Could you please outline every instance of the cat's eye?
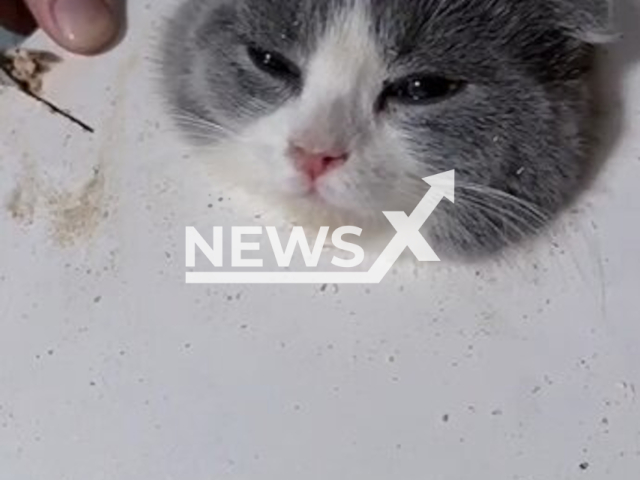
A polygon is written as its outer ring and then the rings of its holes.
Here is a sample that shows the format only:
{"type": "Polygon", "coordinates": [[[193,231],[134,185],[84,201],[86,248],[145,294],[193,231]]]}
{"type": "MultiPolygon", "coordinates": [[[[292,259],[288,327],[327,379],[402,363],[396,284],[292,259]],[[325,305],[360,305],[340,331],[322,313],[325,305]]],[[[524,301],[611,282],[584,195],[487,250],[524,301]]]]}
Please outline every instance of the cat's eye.
{"type": "Polygon", "coordinates": [[[299,68],[291,61],[279,53],[262,49],[252,45],[247,47],[247,52],[249,57],[256,67],[274,77],[286,80],[299,80],[302,74],[299,68]]]}
{"type": "Polygon", "coordinates": [[[414,104],[421,105],[433,103],[443,100],[461,91],[465,85],[464,81],[452,80],[441,76],[433,75],[413,75],[400,80],[389,83],[384,90],[381,99],[384,104],[387,101],[392,100],[407,104],[414,104]]]}

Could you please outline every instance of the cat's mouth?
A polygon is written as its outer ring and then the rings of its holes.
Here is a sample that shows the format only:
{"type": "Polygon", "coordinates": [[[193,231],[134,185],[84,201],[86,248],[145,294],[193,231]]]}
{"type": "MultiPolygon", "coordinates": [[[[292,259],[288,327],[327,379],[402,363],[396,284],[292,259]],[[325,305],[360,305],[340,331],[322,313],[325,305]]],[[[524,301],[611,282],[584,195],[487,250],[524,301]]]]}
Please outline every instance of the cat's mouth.
{"type": "Polygon", "coordinates": [[[305,204],[316,212],[325,212],[325,214],[336,214],[343,211],[343,207],[336,200],[330,189],[324,181],[318,182],[301,182],[300,189],[292,200],[301,204],[305,204]]]}
{"type": "Polygon", "coordinates": [[[323,193],[321,186],[316,182],[304,182],[303,189],[303,197],[308,200],[314,202],[318,203],[324,206],[331,206],[331,204],[323,193]]]}

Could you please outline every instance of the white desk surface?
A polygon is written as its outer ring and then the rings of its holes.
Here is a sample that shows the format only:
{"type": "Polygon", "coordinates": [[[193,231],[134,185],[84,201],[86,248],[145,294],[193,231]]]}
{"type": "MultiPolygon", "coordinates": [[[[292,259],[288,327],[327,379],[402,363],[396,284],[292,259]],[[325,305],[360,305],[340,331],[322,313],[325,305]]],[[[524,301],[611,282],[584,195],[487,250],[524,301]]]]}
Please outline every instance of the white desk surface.
{"type": "MultiPolygon", "coordinates": [[[[609,54],[612,97],[623,92],[616,108],[622,123],[619,138],[598,180],[559,225],[533,249],[503,263],[466,267],[444,263],[417,268],[401,264],[380,286],[189,286],[184,284],[184,227],[244,224],[257,214],[218,186],[165,129],[158,103],[151,95],[149,61],[153,36],[168,1],[130,2],[130,32],[123,44],[103,58],[67,60],[47,77],[46,95],[96,128],[90,136],[13,90],[0,91],[0,480],[330,480],[499,480],[637,480],[640,470],[640,247],[640,66],[631,61],[640,54],[640,22],[627,15],[625,21],[634,28],[609,54]]],[[[37,34],[28,45],[49,48],[48,40],[37,34]]]]}

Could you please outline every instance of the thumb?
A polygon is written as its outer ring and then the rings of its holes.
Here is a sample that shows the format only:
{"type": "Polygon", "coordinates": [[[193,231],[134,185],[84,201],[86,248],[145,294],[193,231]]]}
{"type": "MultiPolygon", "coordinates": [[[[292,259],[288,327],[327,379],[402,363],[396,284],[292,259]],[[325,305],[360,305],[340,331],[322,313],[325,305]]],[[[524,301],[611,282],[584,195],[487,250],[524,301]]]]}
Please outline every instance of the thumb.
{"type": "Polygon", "coordinates": [[[107,48],[117,39],[122,27],[120,14],[121,0],[24,0],[40,27],[44,30],[60,45],[67,50],[81,54],[93,54],[101,52],[107,48]]]}

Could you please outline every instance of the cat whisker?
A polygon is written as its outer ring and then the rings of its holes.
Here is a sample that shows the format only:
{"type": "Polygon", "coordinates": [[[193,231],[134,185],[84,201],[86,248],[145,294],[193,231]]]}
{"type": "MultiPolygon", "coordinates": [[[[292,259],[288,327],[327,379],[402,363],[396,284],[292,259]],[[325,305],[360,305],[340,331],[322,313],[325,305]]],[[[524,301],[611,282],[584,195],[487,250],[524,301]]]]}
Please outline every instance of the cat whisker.
{"type": "MultiPolygon", "coordinates": [[[[174,118],[183,125],[188,127],[191,126],[201,130],[219,133],[234,138],[234,139],[242,137],[236,132],[219,124],[210,121],[201,117],[190,114],[175,114],[174,118]]],[[[193,134],[197,132],[189,132],[193,134]]]]}
{"type": "Polygon", "coordinates": [[[461,182],[456,182],[456,187],[468,193],[470,193],[501,200],[508,204],[512,207],[517,208],[535,218],[541,222],[546,223],[550,220],[549,215],[542,211],[538,206],[533,203],[498,189],[491,187],[461,182]]]}
{"type": "Polygon", "coordinates": [[[478,209],[486,214],[485,217],[488,223],[495,225],[494,221],[499,221],[503,226],[505,232],[510,229],[514,231],[518,238],[524,238],[538,232],[541,226],[531,222],[509,210],[479,199],[468,199],[467,201],[471,208],[478,209]]]}
{"type": "Polygon", "coordinates": [[[519,205],[506,202],[502,199],[491,197],[480,197],[466,196],[459,200],[462,204],[477,205],[481,205],[492,209],[495,213],[503,216],[518,224],[522,224],[526,229],[532,233],[540,230],[549,222],[538,217],[528,210],[520,208],[519,205]]]}

